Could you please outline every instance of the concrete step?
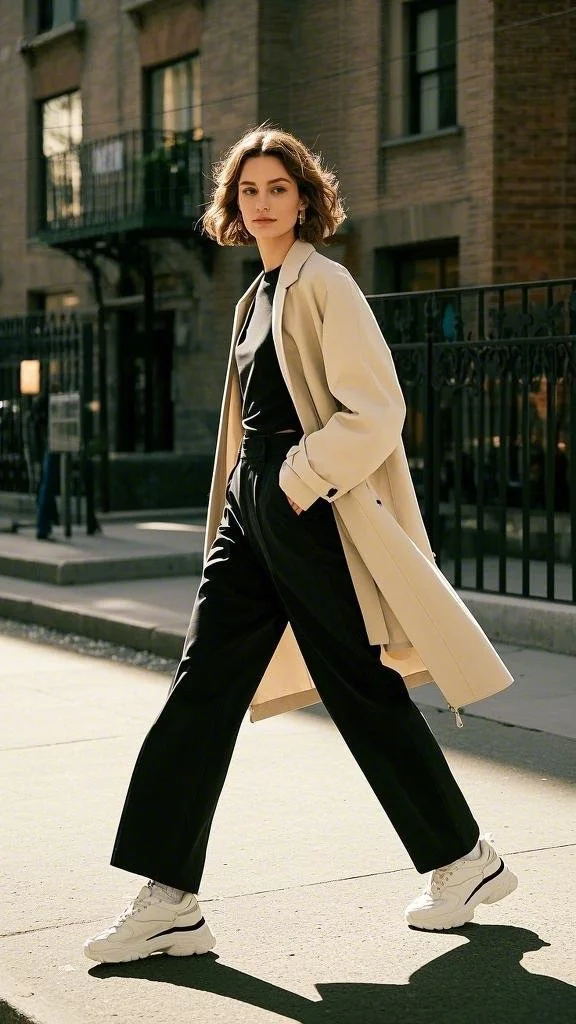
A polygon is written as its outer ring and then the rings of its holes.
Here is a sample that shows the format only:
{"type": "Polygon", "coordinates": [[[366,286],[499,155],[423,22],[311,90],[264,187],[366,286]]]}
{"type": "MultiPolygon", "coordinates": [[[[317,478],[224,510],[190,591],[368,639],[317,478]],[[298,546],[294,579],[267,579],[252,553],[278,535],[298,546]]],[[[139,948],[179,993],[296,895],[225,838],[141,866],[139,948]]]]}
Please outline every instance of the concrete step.
{"type": "Polygon", "coordinates": [[[0,575],[42,583],[60,585],[83,584],[181,576],[195,576],[201,574],[204,537],[204,521],[168,521],[142,520],[138,522],[112,522],[104,524],[102,533],[90,537],[75,528],[71,538],[64,537],[61,528],[55,531],[53,541],[37,541],[34,529],[4,534],[0,537],[0,575]]]}
{"type": "Polygon", "coordinates": [[[185,554],[140,554],[136,557],[101,558],[90,560],[81,560],[77,558],[63,559],[57,561],[49,559],[33,561],[29,559],[0,555],[0,575],[60,585],[81,584],[155,578],[163,578],[186,575],[200,575],[202,570],[202,555],[198,551],[185,554]]]}

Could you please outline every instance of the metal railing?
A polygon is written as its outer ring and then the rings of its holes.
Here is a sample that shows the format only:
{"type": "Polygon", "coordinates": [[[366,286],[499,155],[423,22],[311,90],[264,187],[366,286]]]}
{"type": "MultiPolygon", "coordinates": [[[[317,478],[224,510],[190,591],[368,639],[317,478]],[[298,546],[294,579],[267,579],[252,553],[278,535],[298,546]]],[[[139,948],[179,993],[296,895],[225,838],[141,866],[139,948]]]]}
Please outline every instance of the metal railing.
{"type": "Polygon", "coordinates": [[[154,131],[136,130],[103,139],[86,141],[63,152],[44,158],[44,200],[40,229],[47,239],[64,234],[81,237],[107,230],[153,229],[192,230],[203,209],[205,198],[205,186],[210,170],[209,140],[194,140],[191,133],[169,133],[154,131]]]}
{"type": "Polygon", "coordinates": [[[67,314],[32,314],[0,318],[0,491],[35,494],[39,482],[41,461],[48,441],[48,395],[78,393],[82,396],[84,455],[88,456],[99,447],[93,442],[98,432],[97,352],[94,343],[94,326],[89,318],[67,314]],[[37,362],[39,373],[39,390],[37,394],[22,393],[21,366],[23,361],[37,362]]]}
{"type": "Polygon", "coordinates": [[[405,435],[408,457],[434,549],[444,572],[457,587],[552,600],[576,601],[576,281],[575,279],[369,297],[370,304],[390,345],[408,406],[405,435]]]}

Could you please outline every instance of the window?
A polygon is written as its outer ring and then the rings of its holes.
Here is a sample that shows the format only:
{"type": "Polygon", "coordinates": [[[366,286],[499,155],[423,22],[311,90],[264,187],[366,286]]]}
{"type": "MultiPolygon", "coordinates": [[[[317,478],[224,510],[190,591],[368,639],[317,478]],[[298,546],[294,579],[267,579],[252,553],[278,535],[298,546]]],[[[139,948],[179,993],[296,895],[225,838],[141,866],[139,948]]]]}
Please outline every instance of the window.
{"type": "Polygon", "coordinates": [[[191,133],[194,139],[202,139],[200,65],[199,56],[194,56],[163,67],[157,68],[149,72],[148,87],[149,127],[167,136],[172,136],[178,133],[191,133]]]}
{"type": "Polygon", "coordinates": [[[78,216],[80,212],[80,194],[81,180],[80,157],[77,147],[82,139],[82,107],[80,91],[59,95],[41,104],[41,125],[42,153],[45,170],[45,223],[52,224],[78,216]]]}
{"type": "Polygon", "coordinates": [[[393,257],[397,291],[405,292],[414,291],[424,291],[458,287],[459,278],[458,265],[458,242],[416,247],[412,250],[398,250],[393,257]]]}
{"type": "MultiPolygon", "coordinates": [[[[458,288],[459,282],[458,239],[435,242],[427,245],[421,245],[393,251],[392,256],[396,285],[396,291],[403,292],[430,291],[458,288]]],[[[455,309],[453,299],[446,295],[442,301],[442,327],[444,339],[448,341],[455,340],[455,309]]]]}
{"type": "Polygon", "coordinates": [[[456,3],[445,0],[436,0],[436,2],[414,2],[409,5],[410,95],[410,134],[420,134],[438,131],[456,124],[456,3]]]}
{"type": "Polygon", "coordinates": [[[73,146],[79,144],[82,138],[82,108],[80,92],[77,91],[61,95],[44,102],[42,106],[42,145],[43,155],[47,157],[67,151],[73,146]]]}
{"type": "Polygon", "coordinates": [[[458,239],[449,239],[399,248],[375,249],[375,289],[377,293],[423,291],[459,287],[459,255],[458,239]]]}
{"type": "Polygon", "coordinates": [[[41,33],[49,31],[62,25],[76,20],[78,12],[78,0],[39,0],[38,7],[38,32],[41,33]]]}

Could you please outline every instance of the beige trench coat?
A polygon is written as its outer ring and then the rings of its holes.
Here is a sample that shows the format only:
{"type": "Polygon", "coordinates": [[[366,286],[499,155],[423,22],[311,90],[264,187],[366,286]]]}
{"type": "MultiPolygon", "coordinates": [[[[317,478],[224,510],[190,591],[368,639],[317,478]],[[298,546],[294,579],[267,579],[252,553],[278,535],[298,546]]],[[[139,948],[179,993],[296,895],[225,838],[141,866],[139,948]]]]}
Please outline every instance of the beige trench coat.
{"type": "MultiPolygon", "coordinates": [[[[305,510],[316,500],[331,501],[370,643],[382,645],[382,662],[400,672],[409,686],[435,681],[452,710],[500,691],[513,679],[474,618],[435,564],[418,505],[402,441],[405,405],[389,348],[360,289],[345,268],[318,253],[310,243],[294,242],[281,268],[273,305],[273,336],[280,366],[302,425],[303,438],[288,451],[278,479],[284,492],[305,510]]],[[[256,279],[236,306],[209,504],[205,556],[210,549],[222,515],[227,481],[237,459],[242,436],[240,391],[233,348],[260,278],[256,279]]],[[[287,627],[256,693],[250,712],[253,720],[312,704],[320,699],[301,656],[291,628],[287,627]]]]}

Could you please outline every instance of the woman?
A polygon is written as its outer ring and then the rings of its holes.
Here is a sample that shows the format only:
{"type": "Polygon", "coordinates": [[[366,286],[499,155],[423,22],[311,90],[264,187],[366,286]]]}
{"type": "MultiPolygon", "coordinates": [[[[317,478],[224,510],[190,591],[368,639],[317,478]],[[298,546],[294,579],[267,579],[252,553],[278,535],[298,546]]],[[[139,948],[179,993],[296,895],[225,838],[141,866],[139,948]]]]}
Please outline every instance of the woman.
{"type": "Polygon", "coordinates": [[[420,872],[432,872],[426,891],[406,909],[408,924],[425,929],[451,929],[471,919],[478,902],[495,902],[514,890],[518,882],[480,830],[425,721],[408,696],[406,685],[436,679],[452,708],[505,688],[512,679],[486,638],[434,564],[410,478],[401,438],[405,408],[391,356],[362,293],[344,268],[316,252],[313,244],[334,233],[344,216],[335,178],[302,143],[287,133],[264,126],[240,138],[217,168],[215,195],[204,217],[205,230],[222,245],[258,244],[264,271],[237,305],[209,507],[205,567],[180,662],[166,704],[144,742],[130,783],[111,863],[151,879],[110,928],[85,944],[88,957],[105,962],[132,960],[160,950],[175,956],[206,952],[215,943],[196,901],[211,823],[242,719],[251,700],[253,718],[309,704],[320,696],[420,872]]]}

